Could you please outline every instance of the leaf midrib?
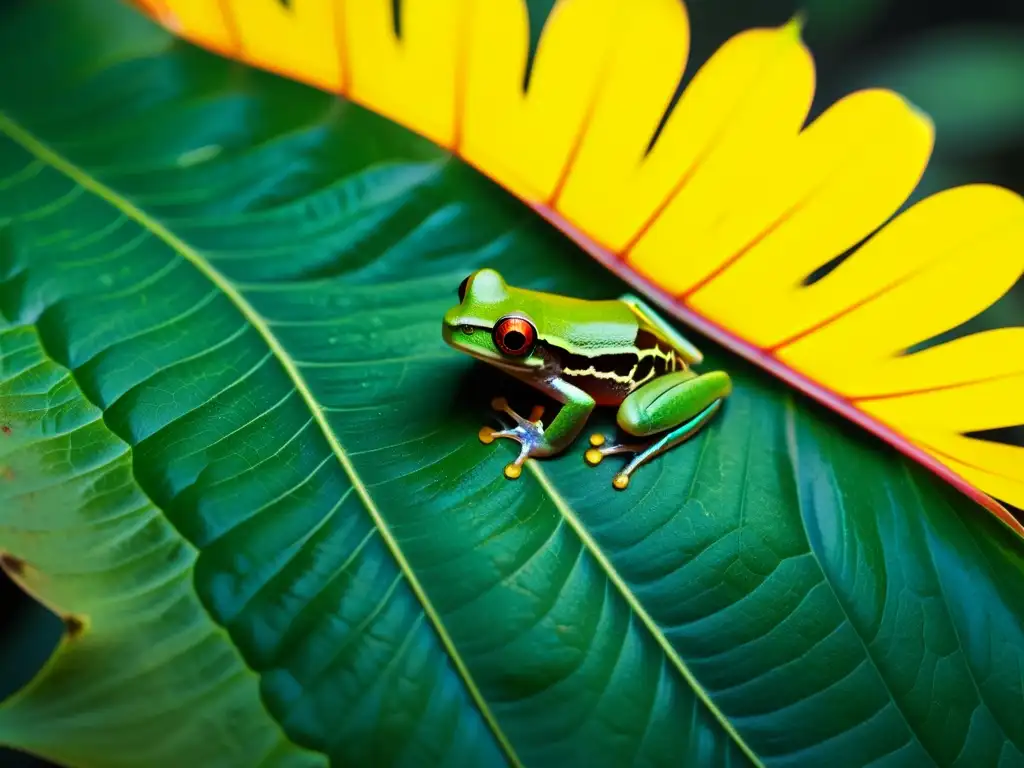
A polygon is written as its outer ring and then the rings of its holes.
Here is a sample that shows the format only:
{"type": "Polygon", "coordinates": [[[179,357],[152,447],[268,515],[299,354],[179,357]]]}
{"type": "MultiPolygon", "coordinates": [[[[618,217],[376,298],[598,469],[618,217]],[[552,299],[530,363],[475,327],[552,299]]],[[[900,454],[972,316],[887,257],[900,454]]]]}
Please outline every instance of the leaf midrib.
{"type": "Polygon", "coordinates": [[[202,257],[200,253],[142,210],[39,139],[4,112],[0,111],[0,131],[39,160],[114,207],[155,236],[195,268],[226,296],[263,339],[296,388],[349,479],[432,625],[470,695],[505,756],[514,767],[523,767],[511,743],[500,726],[417,576],[402,551],[397,540],[363,482],[297,366],[263,319],[236,287],[202,257]]]}
{"type": "Polygon", "coordinates": [[[639,618],[672,665],[676,668],[701,702],[718,722],[723,729],[755,767],[764,768],[764,764],[734,727],[727,717],[715,704],[683,659],[668,640],[656,622],[649,614],[598,544],[589,533],[570,505],[557,490],[546,473],[535,460],[529,459],[526,463],[565,521],[569,525],[621,595],[635,615],[639,618]]]}

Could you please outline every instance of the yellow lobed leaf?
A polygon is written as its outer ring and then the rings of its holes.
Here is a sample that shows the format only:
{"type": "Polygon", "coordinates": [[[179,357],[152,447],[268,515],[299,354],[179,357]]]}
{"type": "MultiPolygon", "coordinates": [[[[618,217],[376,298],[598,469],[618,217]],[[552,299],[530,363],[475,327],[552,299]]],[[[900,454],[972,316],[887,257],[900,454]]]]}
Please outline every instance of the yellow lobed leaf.
{"type": "Polygon", "coordinates": [[[748,31],[735,37],[720,48],[698,72],[683,95],[651,157],[677,176],[672,185],[653,202],[639,230],[624,247],[626,264],[674,295],[690,289],[720,266],[722,260],[711,246],[723,217],[734,209],[737,192],[765,175],[765,166],[773,161],[764,149],[789,144],[806,118],[813,97],[814,75],[810,54],[800,40],[794,23],[778,29],[748,31]]]}
{"type": "Polygon", "coordinates": [[[465,66],[465,47],[458,32],[468,13],[469,0],[408,0],[402,21],[403,41],[395,39],[390,0],[361,0],[344,4],[340,29],[349,43],[343,55],[349,71],[351,98],[449,148],[454,146],[456,131],[456,69],[465,66]]]}
{"type": "Polygon", "coordinates": [[[343,76],[342,61],[337,55],[337,28],[332,0],[301,0],[303,14],[292,13],[281,3],[253,3],[249,0],[227,0],[223,3],[211,2],[202,3],[212,11],[219,6],[227,11],[229,19],[225,26],[237,45],[243,49],[252,63],[287,76],[302,79],[311,84],[333,92],[341,89],[343,76]]]}

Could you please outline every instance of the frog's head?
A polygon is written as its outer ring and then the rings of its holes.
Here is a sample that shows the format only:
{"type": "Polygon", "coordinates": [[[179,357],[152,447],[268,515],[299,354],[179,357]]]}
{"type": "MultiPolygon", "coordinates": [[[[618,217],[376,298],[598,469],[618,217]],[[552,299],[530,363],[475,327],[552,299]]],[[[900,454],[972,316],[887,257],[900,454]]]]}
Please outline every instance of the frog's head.
{"type": "Polygon", "coordinates": [[[468,276],[458,287],[459,304],[446,311],[442,326],[443,339],[452,347],[498,367],[515,370],[539,368],[544,362],[536,352],[538,333],[534,320],[518,305],[516,289],[510,289],[500,274],[492,269],[481,269],[468,276]]]}

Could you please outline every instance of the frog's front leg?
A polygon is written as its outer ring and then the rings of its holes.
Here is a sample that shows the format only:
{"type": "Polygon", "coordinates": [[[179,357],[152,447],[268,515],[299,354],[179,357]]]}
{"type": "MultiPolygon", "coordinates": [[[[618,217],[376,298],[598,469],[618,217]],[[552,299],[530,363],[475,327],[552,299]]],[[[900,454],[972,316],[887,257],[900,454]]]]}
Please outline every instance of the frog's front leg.
{"type": "Polygon", "coordinates": [[[535,409],[528,421],[511,409],[504,398],[495,398],[491,406],[509,415],[517,423],[514,428],[499,430],[483,426],[478,436],[483,443],[490,443],[497,438],[513,439],[521,444],[521,450],[516,459],[505,467],[504,474],[509,480],[520,477],[522,465],[527,458],[549,456],[563,451],[577,436],[585,424],[595,405],[595,401],[583,391],[559,379],[552,379],[543,383],[539,388],[563,404],[554,420],[545,428],[539,419],[543,409],[535,409]]]}
{"type": "Polygon", "coordinates": [[[661,453],[684,441],[700,430],[720,408],[723,400],[731,391],[731,380],[726,373],[719,371],[698,375],[688,369],[659,377],[629,395],[622,403],[617,415],[618,425],[626,432],[637,437],[647,437],[662,433],[661,437],[647,443],[608,445],[600,434],[592,435],[591,447],[585,454],[586,461],[595,466],[607,455],[626,452],[635,454],[627,466],[612,479],[614,487],[621,490],[627,487],[632,473],[640,466],[661,453]]]}

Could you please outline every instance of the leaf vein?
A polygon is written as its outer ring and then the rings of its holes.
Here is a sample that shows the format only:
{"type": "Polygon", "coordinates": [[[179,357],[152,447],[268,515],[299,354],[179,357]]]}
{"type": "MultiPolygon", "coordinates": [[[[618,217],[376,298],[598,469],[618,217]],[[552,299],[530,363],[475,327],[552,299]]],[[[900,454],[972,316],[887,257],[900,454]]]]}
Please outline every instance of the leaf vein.
{"type": "Polygon", "coordinates": [[[644,607],[597,543],[593,540],[580,519],[554,487],[550,480],[534,459],[525,462],[578,537],[585,548],[595,560],[635,614],[646,627],[669,661],[681,675],[704,705],[753,765],[763,768],[763,764],[725,715],[715,704],[679,654],[644,607]]]}
{"type": "Polygon", "coordinates": [[[282,366],[314,416],[332,451],[348,476],[401,571],[405,574],[410,587],[423,608],[424,613],[470,696],[506,758],[516,767],[522,765],[508,737],[501,728],[437,611],[401,548],[395,535],[359,475],[303,376],[281,343],[245,296],[201,254],[131,202],[45,144],[7,115],[0,111],[0,130],[26,150],[70,179],[134,220],[151,232],[190,263],[220,289],[257,331],[282,366]]]}

